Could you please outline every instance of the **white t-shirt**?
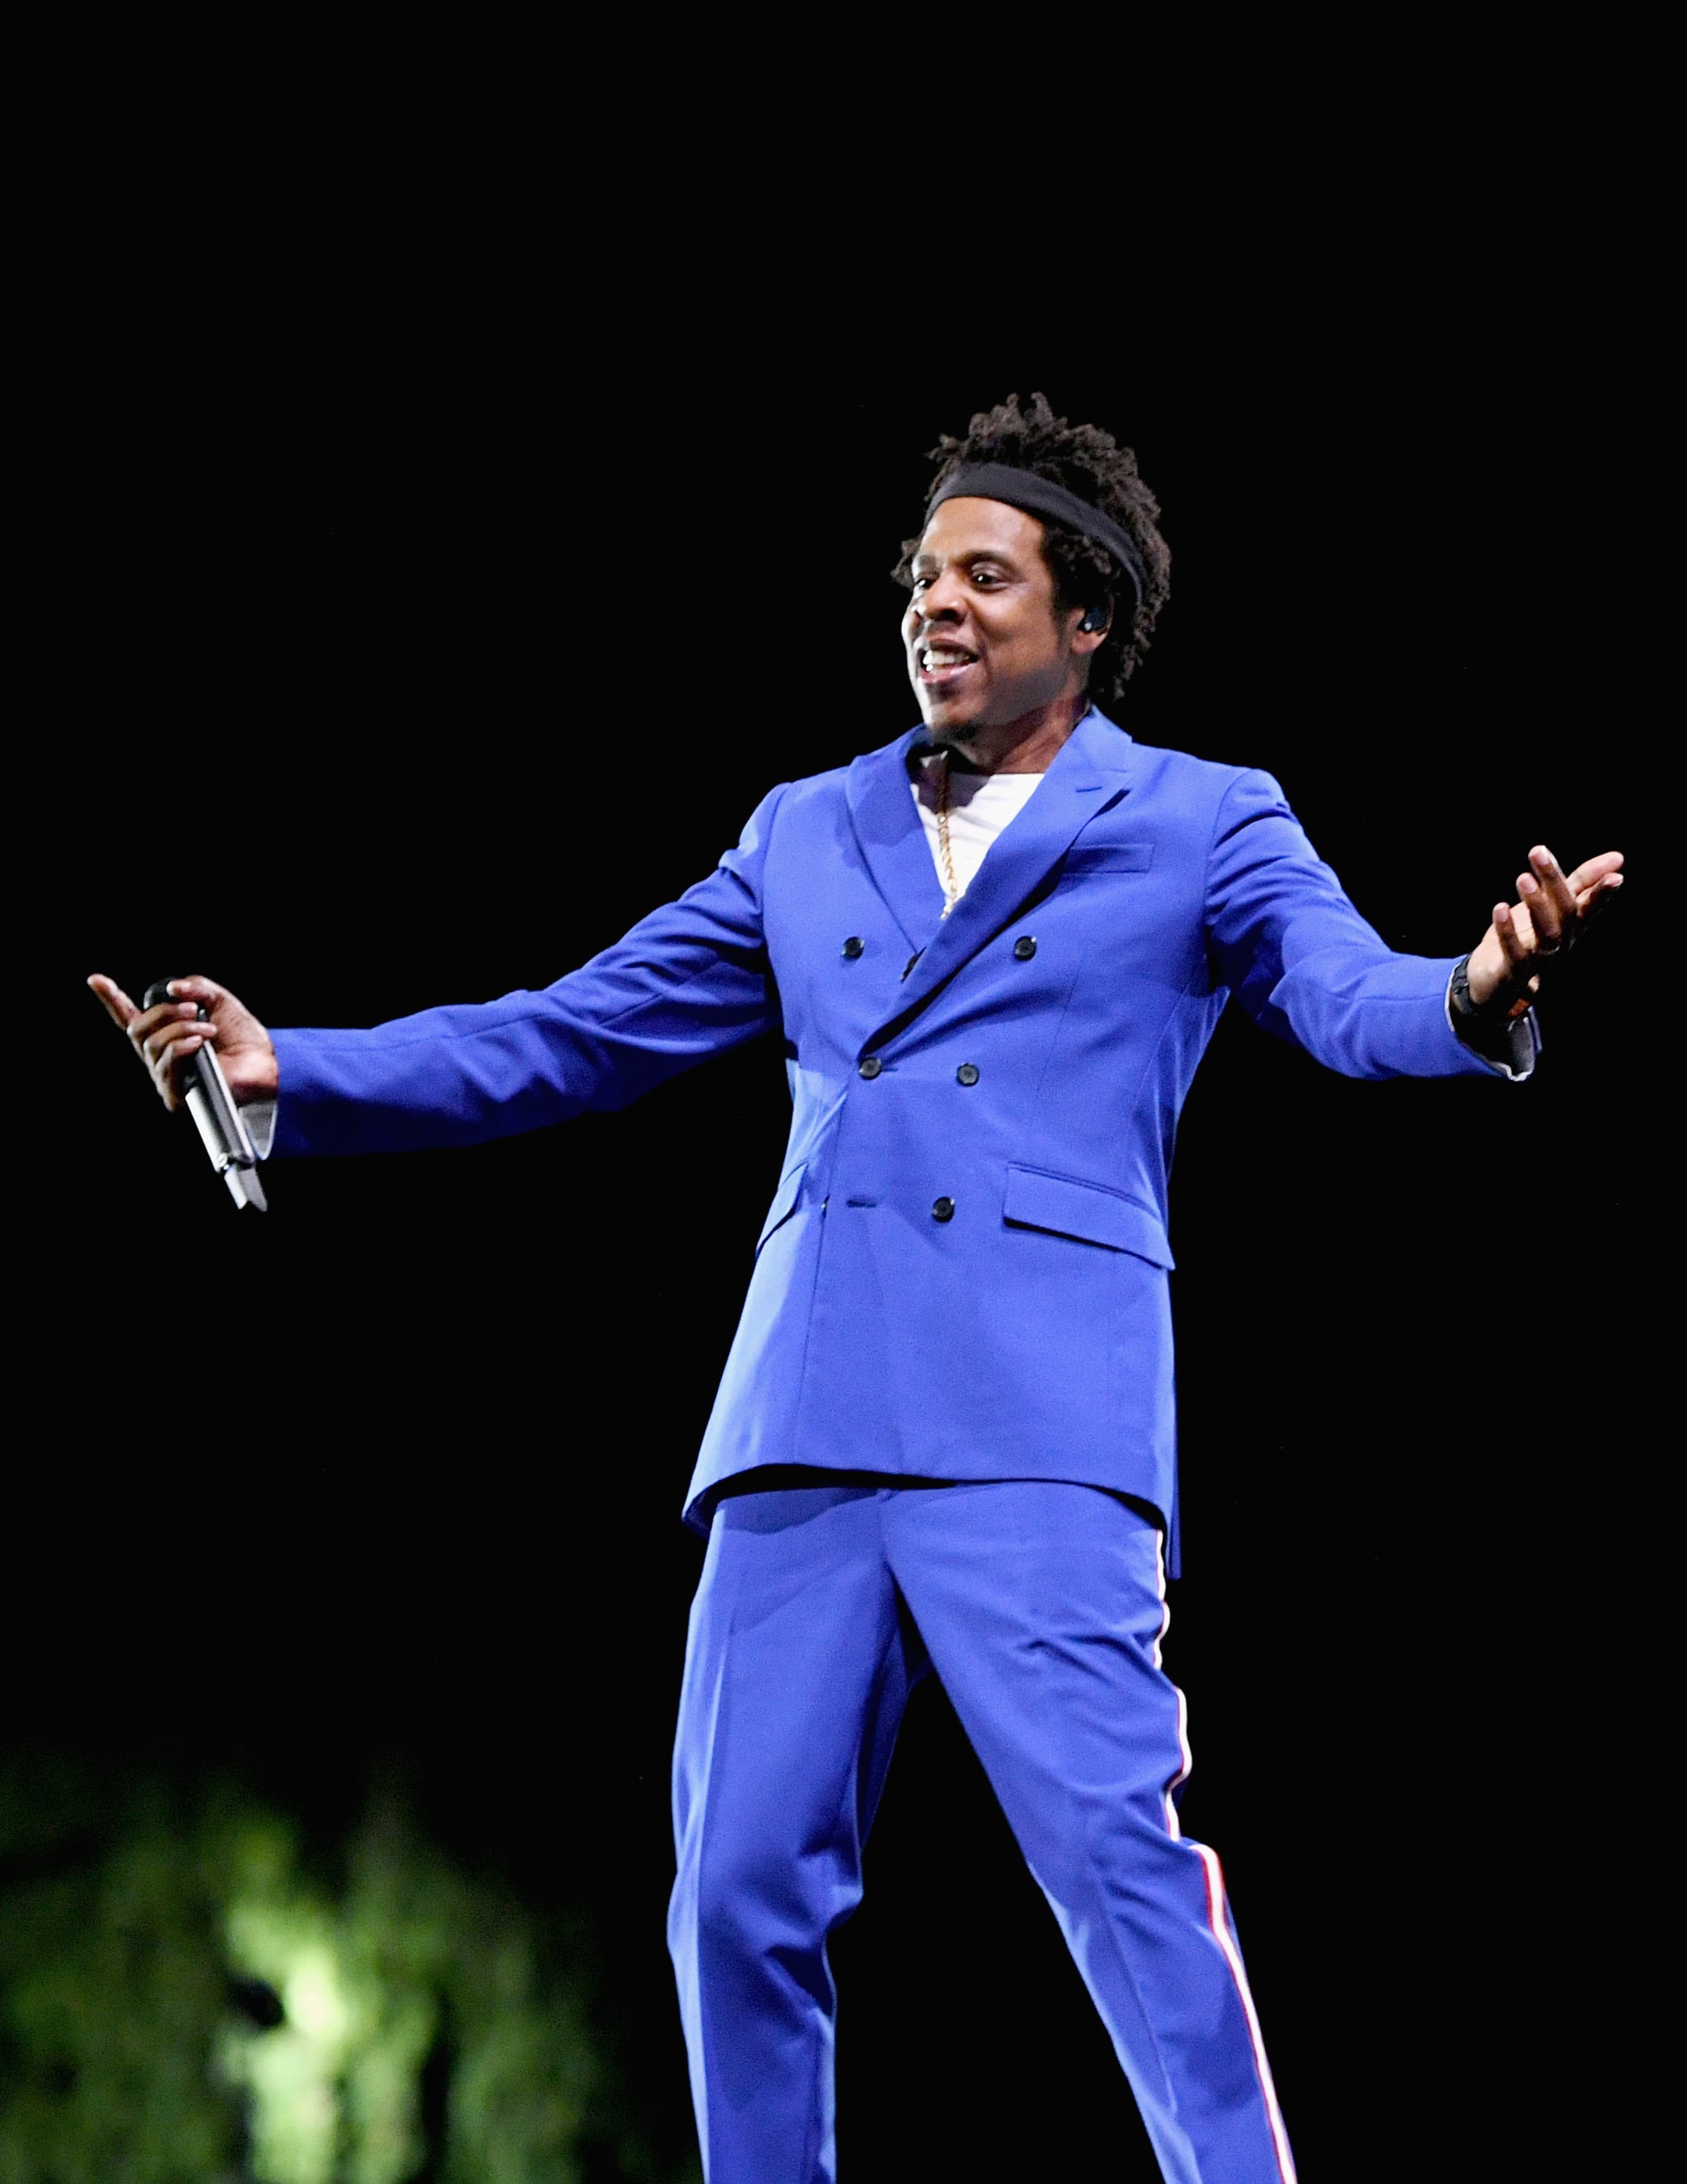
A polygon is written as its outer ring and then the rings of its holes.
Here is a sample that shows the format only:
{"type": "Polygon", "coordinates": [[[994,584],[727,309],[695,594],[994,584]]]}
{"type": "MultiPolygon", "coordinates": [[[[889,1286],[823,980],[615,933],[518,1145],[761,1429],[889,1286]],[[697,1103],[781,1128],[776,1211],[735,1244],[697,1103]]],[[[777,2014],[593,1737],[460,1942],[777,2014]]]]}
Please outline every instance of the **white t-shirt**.
{"type": "MultiPolygon", "coordinates": [[[[998,773],[988,775],[951,771],[949,782],[949,816],[951,853],[956,885],[963,893],[976,877],[990,844],[1025,805],[1044,776],[1040,773],[998,773]]],[[[944,882],[938,823],[938,807],[942,794],[942,765],[935,760],[926,762],[910,785],[941,884],[944,882]]]]}

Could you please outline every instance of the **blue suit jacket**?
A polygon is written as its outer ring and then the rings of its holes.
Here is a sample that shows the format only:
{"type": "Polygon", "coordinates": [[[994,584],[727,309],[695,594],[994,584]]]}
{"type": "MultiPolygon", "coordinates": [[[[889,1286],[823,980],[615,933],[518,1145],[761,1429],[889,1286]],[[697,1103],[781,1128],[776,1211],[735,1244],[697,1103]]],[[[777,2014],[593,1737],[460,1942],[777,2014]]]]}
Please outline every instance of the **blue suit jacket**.
{"type": "Polygon", "coordinates": [[[368,1030],[280,1032],[279,1155],[470,1143],[621,1105],[714,1052],[778,1028],[787,1039],[793,1114],[787,1155],[687,1504],[696,1522],[721,1481],[760,1464],[793,1463],[949,1479],[1044,1477],[1088,1483],[1145,1498],[1175,1524],[1175,1440],[1166,1194],[1178,1116],[1197,1065],[1231,992],[1259,1022],[1354,1077],[1485,1073],[1450,1030],[1444,1001],[1452,961],[1395,954],[1353,908],[1267,775],[1138,745],[1096,712],[1088,715],[948,919],[906,772],[916,730],[847,767],[773,789],[712,875],[546,991],[429,1011],[368,1030]]]}

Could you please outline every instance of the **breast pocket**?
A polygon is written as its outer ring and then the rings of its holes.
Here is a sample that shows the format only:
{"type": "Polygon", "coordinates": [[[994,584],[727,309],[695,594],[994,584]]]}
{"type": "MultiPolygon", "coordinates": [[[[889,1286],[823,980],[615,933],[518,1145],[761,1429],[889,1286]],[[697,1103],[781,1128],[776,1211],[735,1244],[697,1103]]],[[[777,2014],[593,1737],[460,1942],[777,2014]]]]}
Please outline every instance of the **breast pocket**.
{"type": "Polygon", "coordinates": [[[1065,870],[1066,876],[1073,878],[1147,872],[1152,865],[1155,844],[1150,840],[1118,844],[1081,844],[1075,846],[1066,859],[1065,870]]]}

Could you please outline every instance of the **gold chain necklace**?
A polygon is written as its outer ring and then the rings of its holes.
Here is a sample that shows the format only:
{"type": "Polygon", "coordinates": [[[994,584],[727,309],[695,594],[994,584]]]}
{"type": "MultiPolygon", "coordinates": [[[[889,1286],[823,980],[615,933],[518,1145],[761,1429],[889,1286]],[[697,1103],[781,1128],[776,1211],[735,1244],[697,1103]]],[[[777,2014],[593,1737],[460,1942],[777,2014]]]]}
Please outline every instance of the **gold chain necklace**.
{"type": "Polygon", "coordinates": [[[945,748],[939,755],[939,790],[937,817],[940,863],[946,899],[942,916],[946,920],[964,891],[957,882],[954,863],[950,834],[949,752],[945,748]]]}

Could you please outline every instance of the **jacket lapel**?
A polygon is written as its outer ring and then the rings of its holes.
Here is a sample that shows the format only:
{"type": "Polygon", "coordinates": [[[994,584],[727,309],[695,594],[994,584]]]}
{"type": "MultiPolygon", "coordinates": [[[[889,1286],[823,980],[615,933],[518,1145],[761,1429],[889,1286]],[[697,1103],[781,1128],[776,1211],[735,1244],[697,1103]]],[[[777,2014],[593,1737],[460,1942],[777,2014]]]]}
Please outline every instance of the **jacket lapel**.
{"type": "Polygon", "coordinates": [[[941,920],[944,896],[912,793],[907,766],[907,753],[921,732],[916,728],[890,745],[854,760],[846,774],[846,793],[854,829],[873,881],[913,950],[928,943],[941,920]]]}
{"type": "Polygon", "coordinates": [[[928,942],[899,996],[898,1022],[916,1010],[1011,920],[1094,816],[1129,789],[1133,769],[1131,741],[1106,718],[1093,710],[1082,721],[1025,806],[992,844],[978,872],[947,919],[941,922],[942,891],[907,782],[905,753],[911,738],[896,749],[896,771],[905,805],[912,822],[911,833],[936,900],[920,938],[928,942]]]}

